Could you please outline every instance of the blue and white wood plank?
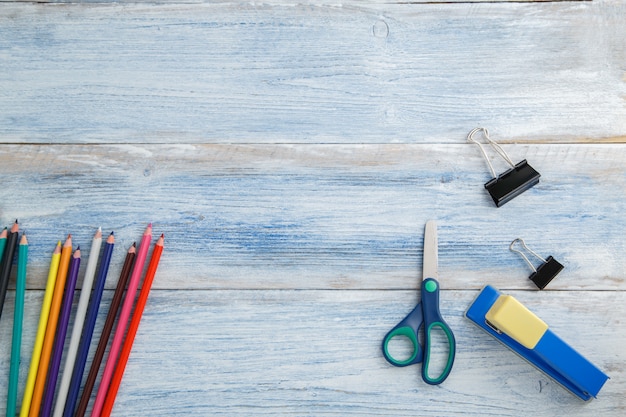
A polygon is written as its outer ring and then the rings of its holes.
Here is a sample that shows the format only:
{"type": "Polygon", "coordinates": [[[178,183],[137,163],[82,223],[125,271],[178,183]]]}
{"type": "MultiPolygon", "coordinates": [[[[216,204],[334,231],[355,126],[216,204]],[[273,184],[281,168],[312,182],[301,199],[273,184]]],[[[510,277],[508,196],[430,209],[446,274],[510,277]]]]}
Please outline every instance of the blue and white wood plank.
{"type": "MultiPolygon", "coordinates": [[[[380,342],[385,333],[415,305],[418,296],[416,291],[218,291],[156,290],[151,294],[114,410],[114,416],[303,415],[336,416],[442,416],[477,416],[492,415],[516,417],[520,415],[620,416],[626,405],[623,390],[625,373],[623,347],[626,341],[621,312],[614,307],[626,304],[624,292],[587,292],[583,299],[579,292],[559,291],[555,292],[521,291],[510,292],[541,317],[565,340],[584,354],[611,377],[597,399],[585,404],[462,317],[477,291],[445,291],[442,295],[442,311],[456,335],[458,350],[453,372],[441,386],[429,386],[421,381],[418,367],[395,368],[385,362],[380,351],[380,342]]],[[[25,344],[30,346],[34,337],[36,317],[34,309],[27,309],[25,344]]],[[[28,305],[39,305],[42,291],[28,291],[28,305]]],[[[2,341],[10,332],[3,316],[0,331],[2,341]]],[[[1,350],[0,363],[8,362],[8,354],[1,350]]],[[[0,379],[6,379],[6,367],[0,366],[0,379]]],[[[104,301],[108,304],[111,294],[108,290],[104,301]]],[[[23,376],[28,366],[22,363],[23,376]]],[[[5,405],[0,401],[0,413],[5,405]]]]}
{"type": "MultiPolygon", "coordinates": [[[[155,222],[155,233],[166,233],[167,246],[154,287],[168,289],[415,289],[420,269],[424,223],[438,218],[440,235],[440,267],[448,289],[478,289],[489,279],[502,288],[533,289],[533,284],[527,278],[531,271],[520,257],[508,250],[509,243],[519,237],[546,259],[550,254],[567,267],[549,286],[560,290],[624,290],[626,266],[624,231],[626,227],[626,149],[624,145],[505,145],[505,149],[517,160],[526,159],[543,175],[539,184],[501,208],[496,208],[483,187],[490,174],[477,146],[471,144],[449,145],[190,145],[7,145],[0,147],[0,169],[5,197],[0,203],[0,215],[6,225],[18,217],[31,242],[28,288],[44,288],[50,252],[69,232],[85,251],[96,228],[116,232],[117,242],[112,271],[119,271],[126,251],[148,222],[155,222]]],[[[505,164],[494,159],[495,168],[505,170],[505,164]]]]}
{"type": "Polygon", "coordinates": [[[351,2],[324,4],[223,2],[202,4],[2,4],[0,16],[0,141],[19,143],[457,143],[456,130],[484,125],[498,132],[500,140],[523,142],[624,141],[626,126],[624,115],[626,42],[625,2],[605,0],[590,2],[446,4],[394,4],[351,2]]]}

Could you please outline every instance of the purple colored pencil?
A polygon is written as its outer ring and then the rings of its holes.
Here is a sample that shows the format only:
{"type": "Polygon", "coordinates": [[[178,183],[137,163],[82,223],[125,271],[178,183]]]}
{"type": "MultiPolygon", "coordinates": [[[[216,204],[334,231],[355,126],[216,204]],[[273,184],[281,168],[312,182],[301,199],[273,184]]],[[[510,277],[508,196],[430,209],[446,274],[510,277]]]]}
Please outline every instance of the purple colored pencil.
{"type": "Polygon", "coordinates": [[[48,374],[48,379],[44,393],[44,397],[40,417],[49,417],[51,413],[61,361],[69,321],[80,264],[80,248],[78,247],[75,251],[70,262],[68,276],[66,284],[60,316],[56,334],[54,348],[52,354],[52,360],[48,374]]]}

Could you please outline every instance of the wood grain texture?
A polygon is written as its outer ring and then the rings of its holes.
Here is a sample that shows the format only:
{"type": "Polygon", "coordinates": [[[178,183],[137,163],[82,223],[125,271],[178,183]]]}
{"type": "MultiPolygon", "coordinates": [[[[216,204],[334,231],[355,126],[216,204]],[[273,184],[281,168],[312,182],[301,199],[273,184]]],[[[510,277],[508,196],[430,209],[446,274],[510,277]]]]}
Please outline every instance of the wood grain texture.
{"type": "MultiPolygon", "coordinates": [[[[519,237],[543,257],[553,256],[567,267],[549,288],[624,290],[626,265],[623,232],[626,228],[626,154],[624,145],[506,145],[512,158],[528,160],[542,175],[540,184],[501,208],[496,209],[482,185],[491,176],[475,144],[446,145],[143,145],[1,146],[0,151],[0,173],[6,195],[19,196],[0,201],[0,215],[6,224],[17,217],[28,231],[31,248],[29,288],[44,288],[49,255],[57,241],[70,233],[86,252],[95,228],[116,232],[116,250],[111,271],[117,274],[126,251],[150,220],[155,222],[155,236],[164,232],[168,242],[155,288],[224,289],[413,289],[421,275],[421,253],[424,223],[431,218],[439,220],[441,273],[450,289],[480,288],[488,278],[502,288],[532,289],[533,285],[527,278],[532,272],[520,257],[507,249],[510,242],[519,237]]],[[[495,169],[506,170],[502,161],[494,160],[495,169]]]]}
{"type": "MultiPolygon", "coordinates": [[[[260,2],[220,1],[52,4],[0,2],[0,227],[18,219],[30,242],[22,357],[30,358],[50,256],[55,244],[70,232],[86,258],[95,228],[116,232],[116,244],[103,303],[107,307],[128,246],[139,239],[148,221],[166,237],[165,250],[113,414],[117,416],[309,415],[324,416],[620,416],[626,415],[626,333],[623,319],[626,302],[626,122],[624,100],[626,96],[626,3],[616,0],[590,2],[421,4],[394,1],[294,2],[271,0],[260,2]],[[485,283],[516,296],[566,340],[611,377],[596,401],[581,402],[463,318],[464,311],[485,283]],[[418,298],[424,223],[438,219],[442,312],[458,338],[457,360],[449,380],[435,388],[422,383],[417,367],[401,369],[386,364],[379,349],[383,335],[413,308],[418,298]],[[494,207],[483,187],[490,174],[478,148],[464,141],[469,129],[485,125],[516,162],[524,158],[543,175],[538,185],[499,209],[494,207]],[[545,291],[538,291],[527,278],[531,269],[507,245],[520,236],[542,256],[552,255],[566,266],[545,291]]],[[[5,413],[12,309],[7,307],[0,323],[0,414],[5,413]]],[[[21,362],[20,398],[29,360],[21,362]]],[[[13,305],[14,283],[12,276],[6,305],[13,305]]],[[[496,171],[503,172],[507,165],[494,158],[496,171]]],[[[96,335],[107,311],[101,308],[96,335]]]]}
{"type": "MultiPolygon", "coordinates": [[[[425,0],[412,0],[408,1],[396,0],[350,0],[339,3],[331,1],[299,0],[296,4],[303,5],[314,6],[339,7],[350,6],[348,7],[360,6],[386,8],[395,5],[400,5],[404,7],[412,5],[417,5],[421,6],[424,3],[440,3],[444,4],[451,3],[464,3],[499,2],[499,3],[514,2],[542,2],[587,1],[593,0],[443,0],[439,1],[425,0]]],[[[71,4],[75,3],[88,4],[126,3],[131,4],[143,3],[156,4],[200,4],[204,3],[232,5],[239,2],[231,0],[123,0],[119,1],[107,0],[42,0],[37,3],[71,4]]],[[[293,5],[294,4],[283,0],[264,0],[261,4],[275,6],[293,5]]],[[[14,2],[33,3],[29,0],[0,0],[0,3],[7,2],[14,2]]]]}
{"type": "Polygon", "coordinates": [[[111,4],[87,5],[3,4],[0,22],[2,73],[0,80],[0,142],[56,143],[81,142],[208,143],[258,142],[279,143],[456,143],[456,132],[482,124],[500,132],[504,141],[624,141],[626,126],[624,115],[626,41],[626,3],[619,1],[588,2],[391,5],[350,2],[344,5],[270,4],[233,2],[191,5],[111,4]]]}
{"type": "MultiPolygon", "coordinates": [[[[584,404],[472,324],[462,315],[478,291],[443,291],[442,312],[455,333],[458,344],[457,356],[452,374],[443,385],[432,387],[422,383],[417,367],[395,368],[386,363],[380,352],[380,342],[385,333],[413,307],[417,299],[416,291],[156,291],[151,294],[113,414],[117,416],[304,415],[338,416],[342,415],[402,416],[406,415],[497,416],[621,415],[626,405],[623,394],[626,354],[622,348],[626,339],[621,311],[626,300],[624,292],[586,292],[584,301],[576,292],[511,292],[549,324],[557,334],[589,358],[611,376],[596,400],[584,404]]],[[[34,309],[27,309],[24,346],[31,347],[36,325],[34,309]]],[[[42,295],[40,291],[29,291],[26,305],[38,305],[42,295]]],[[[0,325],[0,336],[3,341],[10,331],[4,320],[0,325]]],[[[6,371],[4,365],[0,369],[0,380],[6,379],[6,371]]],[[[9,359],[2,349],[0,363],[9,359]]],[[[111,295],[110,291],[104,296],[107,303],[111,295]]],[[[5,405],[0,401],[0,413],[5,405]]]]}

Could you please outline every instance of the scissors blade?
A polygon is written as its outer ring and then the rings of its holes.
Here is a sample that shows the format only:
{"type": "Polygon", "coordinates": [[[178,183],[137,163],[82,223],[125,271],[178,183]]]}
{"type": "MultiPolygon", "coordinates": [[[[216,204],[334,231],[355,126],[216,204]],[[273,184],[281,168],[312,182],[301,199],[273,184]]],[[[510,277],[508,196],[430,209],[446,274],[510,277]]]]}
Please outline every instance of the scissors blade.
{"type": "Polygon", "coordinates": [[[437,228],[436,221],[430,220],[426,223],[424,236],[423,269],[423,280],[430,278],[438,279],[438,249],[437,228]]]}

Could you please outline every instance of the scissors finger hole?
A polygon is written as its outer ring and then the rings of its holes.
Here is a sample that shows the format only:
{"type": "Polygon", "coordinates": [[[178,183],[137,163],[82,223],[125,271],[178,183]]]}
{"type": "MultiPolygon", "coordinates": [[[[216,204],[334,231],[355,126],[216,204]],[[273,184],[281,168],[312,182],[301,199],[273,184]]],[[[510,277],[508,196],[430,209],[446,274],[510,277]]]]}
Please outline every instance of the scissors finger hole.
{"type": "Polygon", "coordinates": [[[415,348],[411,339],[404,335],[396,335],[390,339],[387,345],[387,349],[388,353],[392,358],[398,362],[404,362],[408,361],[413,358],[415,352],[415,348]]]}
{"type": "Polygon", "coordinates": [[[429,341],[430,347],[427,360],[426,369],[426,376],[431,380],[438,380],[449,372],[451,355],[453,355],[453,347],[451,344],[450,337],[441,326],[436,325],[431,328],[429,341]]]}

